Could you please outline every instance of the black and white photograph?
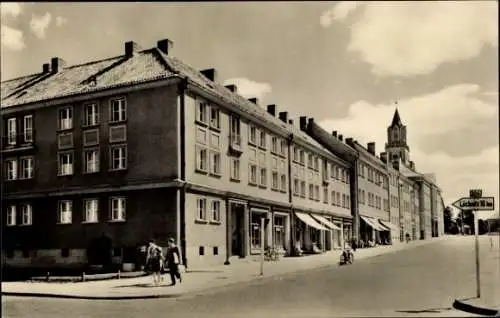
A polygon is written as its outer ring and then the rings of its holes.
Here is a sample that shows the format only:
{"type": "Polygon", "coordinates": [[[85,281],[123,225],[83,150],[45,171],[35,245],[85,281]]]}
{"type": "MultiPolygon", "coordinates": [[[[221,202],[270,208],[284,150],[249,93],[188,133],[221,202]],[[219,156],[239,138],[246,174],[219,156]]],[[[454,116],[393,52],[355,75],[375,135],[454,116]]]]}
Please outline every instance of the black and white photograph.
{"type": "Polygon", "coordinates": [[[6,318],[70,318],[313,317],[500,317],[499,106],[498,0],[470,1],[249,1],[195,2],[1,2],[0,98],[1,226],[1,313],[6,318]]]}

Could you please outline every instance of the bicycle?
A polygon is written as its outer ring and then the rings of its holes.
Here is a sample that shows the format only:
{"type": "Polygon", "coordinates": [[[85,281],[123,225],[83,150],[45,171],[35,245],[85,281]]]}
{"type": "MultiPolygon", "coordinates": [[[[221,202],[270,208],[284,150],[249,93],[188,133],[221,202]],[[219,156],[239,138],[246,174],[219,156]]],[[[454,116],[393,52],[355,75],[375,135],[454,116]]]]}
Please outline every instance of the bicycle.
{"type": "Polygon", "coordinates": [[[267,247],[265,251],[264,258],[265,261],[278,261],[279,259],[279,253],[277,249],[275,248],[273,248],[267,247]]]}

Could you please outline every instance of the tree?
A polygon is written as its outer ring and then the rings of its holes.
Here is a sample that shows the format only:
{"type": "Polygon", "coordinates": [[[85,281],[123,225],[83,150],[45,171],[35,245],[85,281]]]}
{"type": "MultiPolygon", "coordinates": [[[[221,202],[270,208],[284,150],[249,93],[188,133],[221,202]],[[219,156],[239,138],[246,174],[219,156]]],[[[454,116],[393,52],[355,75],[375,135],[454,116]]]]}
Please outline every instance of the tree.
{"type": "Polygon", "coordinates": [[[463,224],[469,226],[471,230],[471,234],[474,234],[474,216],[473,212],[468,210],[459,211],[457,221],[463,219],[463,224]]]}
{"type": "Polygon", "coordinates": [[[452,233],[452,231],[454,223],[452,219],[452,210],[449,206],[444,209],[443,214],[444,229],[445,233],[450,234],[452,233]]]}

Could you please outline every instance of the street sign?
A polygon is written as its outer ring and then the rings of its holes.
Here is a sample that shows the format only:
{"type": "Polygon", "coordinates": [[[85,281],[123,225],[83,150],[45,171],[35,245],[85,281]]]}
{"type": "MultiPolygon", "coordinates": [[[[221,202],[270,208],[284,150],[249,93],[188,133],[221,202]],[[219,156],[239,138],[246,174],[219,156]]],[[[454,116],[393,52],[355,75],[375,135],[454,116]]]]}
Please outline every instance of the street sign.
{"type": "Polygon", "coordinates": [[[452,205],[457,208],[461,210],[489,211],[494,210],[494,197],[483,197],[481,198],[462,198],[453,203],[452,205]]]}
{"type": "Polygon", "coordinates": [[[477,199],[482,197],[482,190],[480,189],[471,189],[470,192],[469,197],[472,198],[477,199]]]}

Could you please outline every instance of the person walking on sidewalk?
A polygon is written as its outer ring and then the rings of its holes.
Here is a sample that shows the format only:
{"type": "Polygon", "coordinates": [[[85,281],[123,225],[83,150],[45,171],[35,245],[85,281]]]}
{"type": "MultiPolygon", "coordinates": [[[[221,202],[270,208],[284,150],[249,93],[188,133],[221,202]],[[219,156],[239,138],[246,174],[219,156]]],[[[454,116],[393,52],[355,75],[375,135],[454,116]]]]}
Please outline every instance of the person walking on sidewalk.
{"type": "Polygon", "coordinates": [[[148,243],[148,246],[146,256],[146,264],[148,271],[152,272],[153,278],[153,283],[156,287],[157,284],[163,280],[161,273],[163,262],[164,261],[163,252],[160,246],[156,245],[154,241],[150,240],[148,243]]]}
{"type": "Polygon", "coordinates": [[[168,242],[168,246],[166,256],[166,265],[169,271],[171,279],[171,286],[176,285],[176,277],[182,284],[182,278],[179,270],[180,258],[181,260],[179,248],[177,247],[173,238],[169,238],[168,242]]]}

